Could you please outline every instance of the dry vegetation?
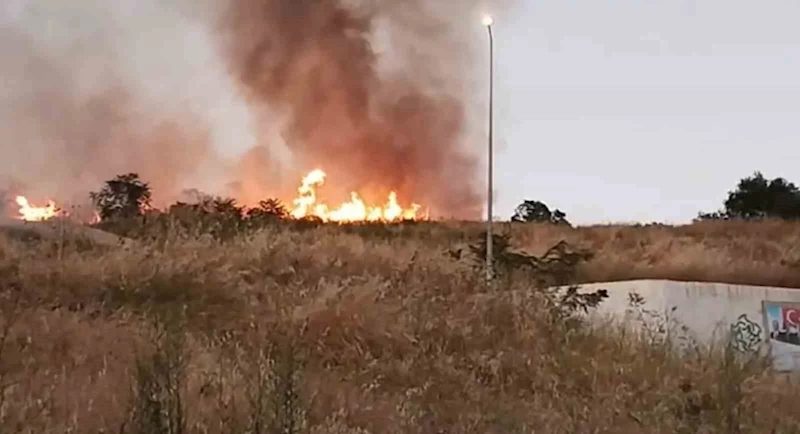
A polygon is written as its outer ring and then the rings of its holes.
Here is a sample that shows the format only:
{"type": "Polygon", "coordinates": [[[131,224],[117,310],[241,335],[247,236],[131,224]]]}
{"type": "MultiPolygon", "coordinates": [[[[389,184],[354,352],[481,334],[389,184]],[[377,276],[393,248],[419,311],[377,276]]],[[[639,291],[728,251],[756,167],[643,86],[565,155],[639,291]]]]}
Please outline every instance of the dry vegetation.
{"type": "Polygon", "coordinates": [[[525,226],[508,228],[519,247],[538,253],[562,239],[593,250],[598,256],[582,269],[578,278],[582,282],[598,282],[637,279],[662,279],[800,288],[800,223],[780,221],[757,222],[707,221],[684,226],[649,225],[645,226],[603,226],[572,229],[552,226],[525,226]]]}
{"type": "MultiPolygon", "coordinates": [[[[610,326],[588,328],[566,301],[533,283],[529,270],[514,266],[492,287],[485,286],[468,245],[482,230],[474,224],[421,224],[406,226],[328,227],[273,225],[223,241],[174,231],[128,248],[97,247],[63,241],[26,241],[0,233],[0,286],[3,296],[0,335],[0,432],[61,433],[540,433],[800,433],[800,414],[796,410],[797,388],[765,370],[765,360],[737,357],[728,348],[698,349],[679,354],[663,336],[645,332],[635,335],[610,326]]],[[[639,278],[672,278],[800,287],[800,225],[781,223],[722,223],[680,227],[604,227],[575,229],[528,225],[503,226],[515,246],[539,256],[562,239],[596,253],[570,277],[582,282],[639,278]]]]}

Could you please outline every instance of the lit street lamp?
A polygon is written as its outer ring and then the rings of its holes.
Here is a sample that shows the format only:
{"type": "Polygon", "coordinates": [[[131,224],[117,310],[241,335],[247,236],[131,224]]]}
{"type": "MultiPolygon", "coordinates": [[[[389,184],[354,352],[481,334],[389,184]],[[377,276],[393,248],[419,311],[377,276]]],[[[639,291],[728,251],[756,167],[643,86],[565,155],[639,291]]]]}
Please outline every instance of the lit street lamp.
{"type": "Polygon", "coordinates": [[[493,214],[493,71],[494,67],[493,56],[494,58],[493,35],[492,28],[494,21],[490,15],[485,15],[482,21],[483,25],[487,28],[489,36],[489,115],[488,138],[488,178],[487,223],[486,258],[487,281],[491,281],[493,274],[493,238],[492,234],[493,214]]]}

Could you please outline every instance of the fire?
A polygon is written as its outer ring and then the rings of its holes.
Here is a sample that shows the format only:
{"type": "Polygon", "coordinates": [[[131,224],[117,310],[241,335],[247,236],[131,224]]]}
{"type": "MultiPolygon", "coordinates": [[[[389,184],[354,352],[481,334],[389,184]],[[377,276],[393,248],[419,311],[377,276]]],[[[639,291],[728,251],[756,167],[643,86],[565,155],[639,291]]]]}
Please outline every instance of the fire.
{"type": "Polygon", "coordinates": [[[326,204],[318,202],[316,189],[324,184],[326,175],[324,171],[318,169],[311,172],[304,177],[298,191],[298,197],[293,201],[294,207],[291,211],[292,216],[299,219],[310,216],[316,216],[324,221],[337,222],[357,222],[361,221],[378,222],[392,222],[402,220],[416,220],[421,206],[413,203],[408,209],[399,205],[396,192],[390,192],[386,203],[380,206],[367,205],[356,192],[352,192],[349,201],[342,204],[335,208],[331,208],[326,204]]]}
{"type": "Polygon", "coordinates": [[[58,215],[59,211],[54,201],[49,200],[47,202],[47,206],[39,207],[31,205],[27,198],[23,196],[16,196],[16,202],[19,206],[19,218],[26,221],[42,221],[47,220],[58,215]]]}
{"type": "MultiPolygon", "coordinates": [[[[350,192],[350,200],[335,207],[319,202],[317,195],[317,189],[325,183],[326,173],[319,169],[309,173],[303,178],[302,183],[298,190],[298,196],[294,199],[290,215],[298,220],[307,217],[316,217],[326,222],[393,222],[405,220],[417,220],[424,217],[420,216],[421,205],[413,203],[407,209],[399,204],[397,192],[391,191],[388,195],[387,201],[381,205],[369,205],[355,192],[350,192]]],[[[16,196],[16,202],[19,207],[19,219],[26,221],[44,221],[60,215],[66,216],[53,200],[48,200],[45,206],[33,206],[25,196],[16,196]]],[[[95,224],[101,221],[100,214],[95,211],[90,224],[95,224]]]]}

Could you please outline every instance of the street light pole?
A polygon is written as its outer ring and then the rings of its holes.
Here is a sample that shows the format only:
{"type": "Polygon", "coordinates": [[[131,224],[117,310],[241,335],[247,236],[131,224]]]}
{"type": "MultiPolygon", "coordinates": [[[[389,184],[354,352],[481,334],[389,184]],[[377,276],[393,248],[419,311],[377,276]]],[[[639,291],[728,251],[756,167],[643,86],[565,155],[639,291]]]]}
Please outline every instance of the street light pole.
{"type": "Polygon", "coordinates": [[[483,18],[483,24],[487,27],[489,38],[489,115],[488,138],[488,176],[487,207],[487,228],[486,251],[486,274],[487,282],[492,280],[493,274],[493,94],[494,48],[492,27],[494,22],[492,17],[488,15],[483,18]]]}

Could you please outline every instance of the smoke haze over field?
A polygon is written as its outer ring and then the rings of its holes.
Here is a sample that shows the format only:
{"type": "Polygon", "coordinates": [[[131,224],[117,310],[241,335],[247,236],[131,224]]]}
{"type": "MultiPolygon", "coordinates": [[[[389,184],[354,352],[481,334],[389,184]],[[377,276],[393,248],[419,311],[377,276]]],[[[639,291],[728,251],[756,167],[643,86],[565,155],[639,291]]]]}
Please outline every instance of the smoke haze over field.
{"type": "Polygon", "coordinates": [[[250,140],[246,105],[235,101],[232,83],[213,48],[209,24],[216,13],[208,8],[205,15],[194,13],[189,0],[121,2],[59,1],[37,0],[4,3],[0,23],[0,76],[4,83],[0,109],[0,176],[7,176],[25,186],[25,194],[51,196],[64,200],[86,198],[88,190],[97,189],[103,181],[123,172],[135,171],[152,184],[158,197],[165,198],[178,192],[184,186],[215,175],[219,179],[215,145],[250,140]]]}
{"type": "Polygon", "coordinates": [[[246,203],[277,195],[287,199],[304,172],[320,166],[330,174],[325,192],[335,200],[354,189],[369,199],[383,200],[389,189],[397,189],[402,202],[413,200],[431,207],[434,213],[476,218],[481,208],[483,177],[479,173],[484,123],[473,115],[483,109],[484,68],[480,68],[484,46],[473,23],[480,12],[475,1],[442,0],[432,7],[421,0],[356,2],[341,0],[142,0],[135,2],[15,1],[0,6],[0,78],[5,84],[0,90],[0,183],[20,182],[27,193],[74,201],[116,174],[135,171],[152,184],[156,201],[171,201],[185,188],[198,188],[210,193],[231,195],[246,203]]]}

